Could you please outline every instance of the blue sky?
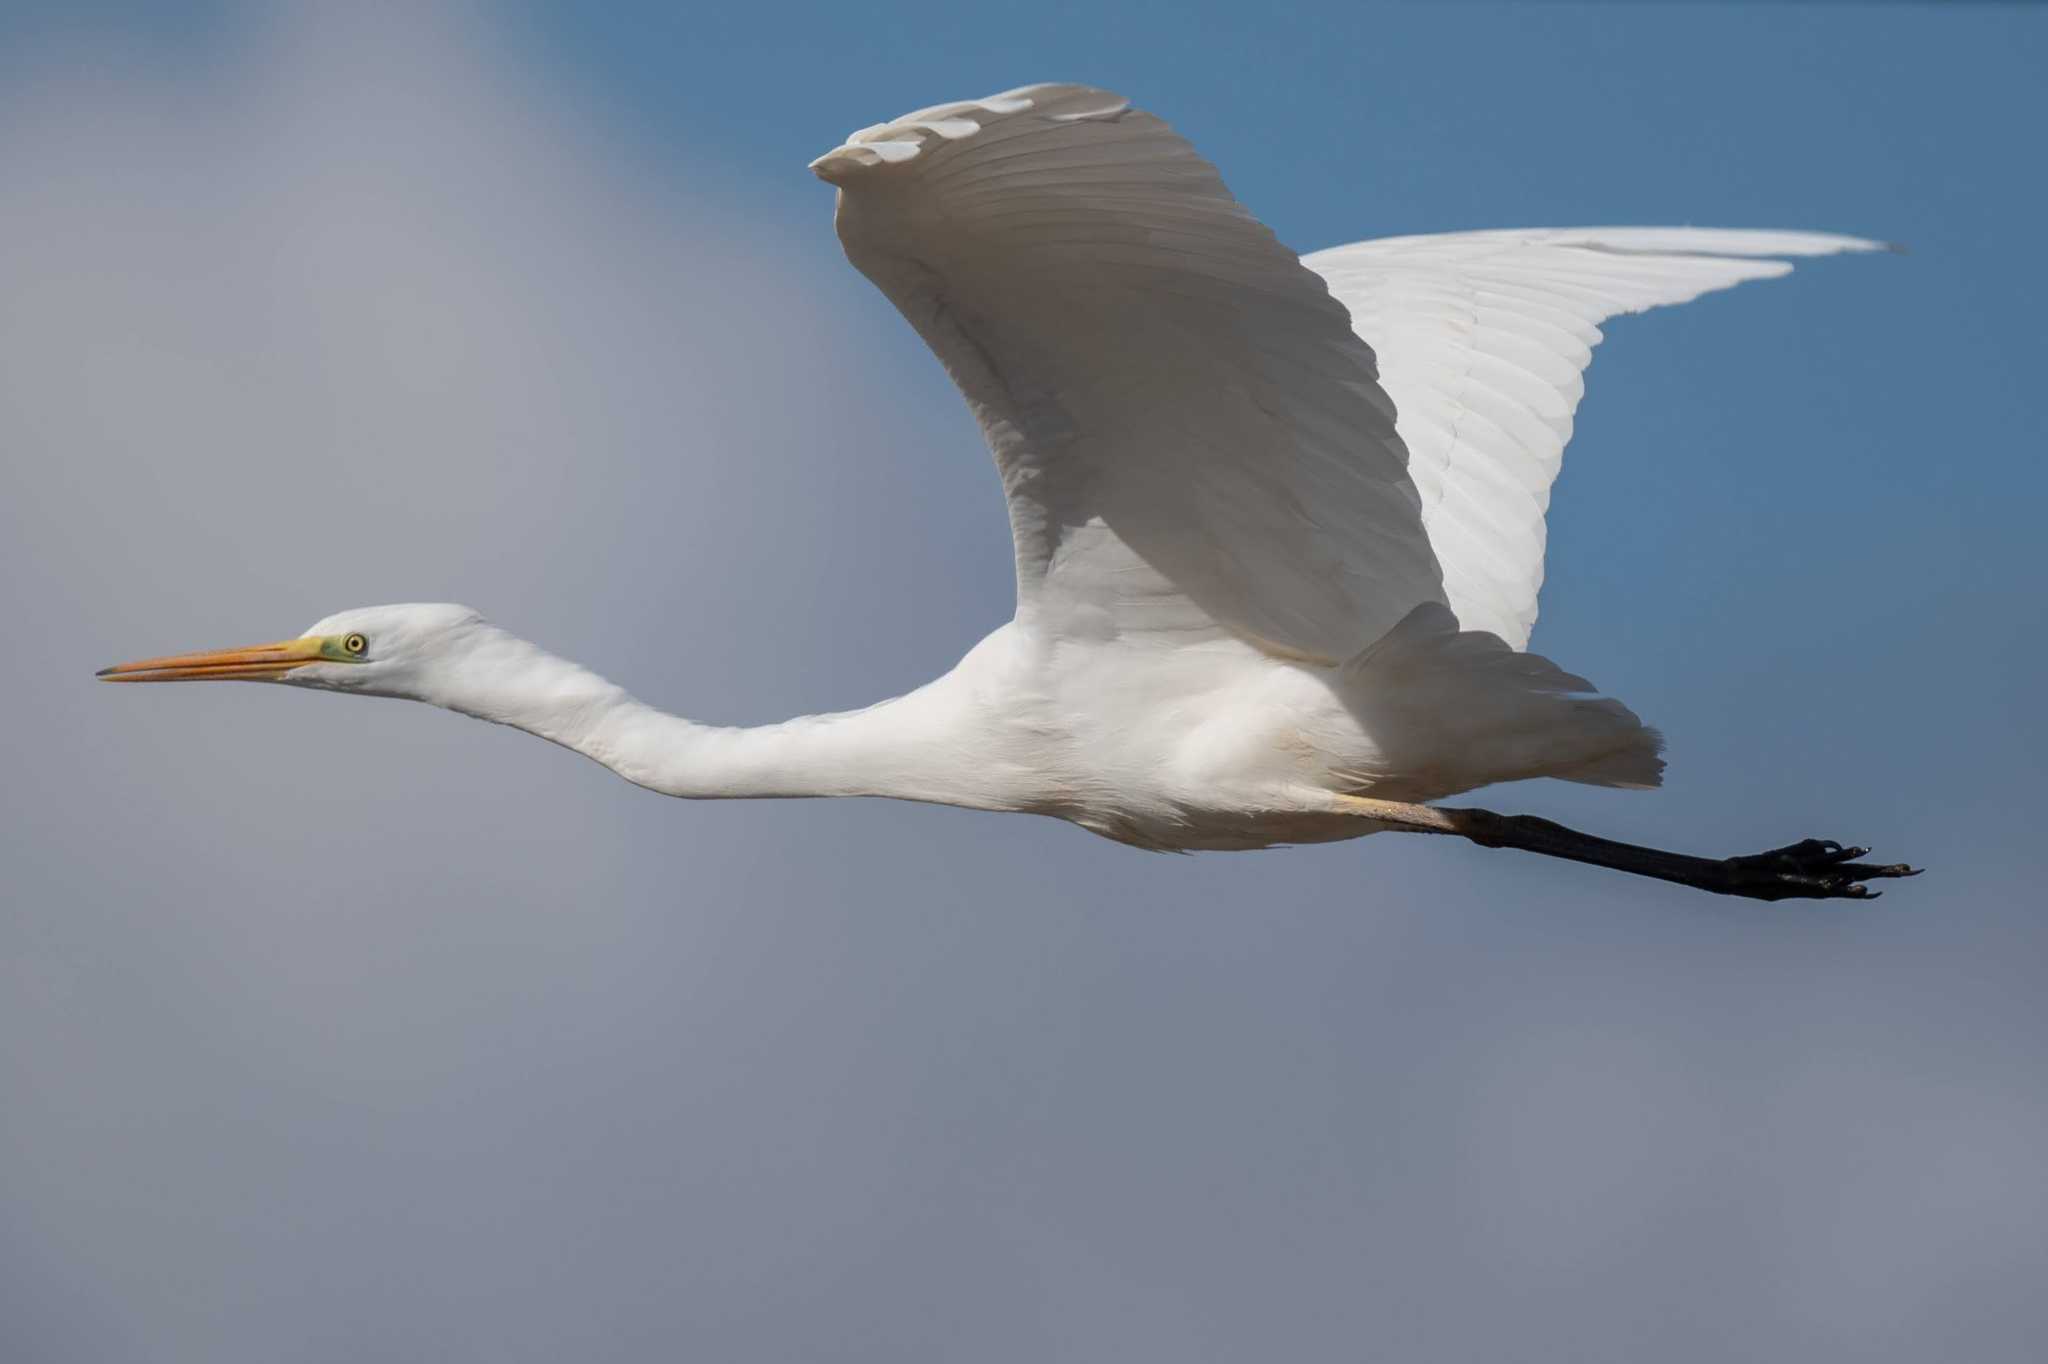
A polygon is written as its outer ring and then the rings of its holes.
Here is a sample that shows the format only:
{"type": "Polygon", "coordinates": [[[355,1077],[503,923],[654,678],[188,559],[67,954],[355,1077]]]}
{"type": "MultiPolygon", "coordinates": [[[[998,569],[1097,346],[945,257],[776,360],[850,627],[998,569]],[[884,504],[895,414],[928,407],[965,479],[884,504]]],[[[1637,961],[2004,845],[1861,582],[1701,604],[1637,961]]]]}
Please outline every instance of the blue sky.
{"type": "Polygon", "coordinates": [[[0,820],[0,1353],[10,1360],[1367,1358],[2025,1360],[2040,1337],[2048,1190],[2048,934],[2031,854],[2043,756],[2038,379],[2048,18],[2034,6],[1495,6],[675,7],[0,7],[0,605],[13,625],[0,820]],[[457,599],[669,706],[724,723],[861,704],[932,676],[1008,613],[1009,553],[987,456],[937,364],[840,255],[808,160],[851,129],[917,106],[1045,78],[1107,84],[1175,122],[1290,245],[1483,226],[1660,223],[1838,229],[1904,243],[1906,255],[1840,260],[1608,328],[1558,487],[1537,647],[1629,703],[1670,737],[1669,786],[1651,796],[1524,784],[1484,799],[1638,841],[1732,853],[1815,834],[1863,840],[1932,870],[1870,906],[1759,906],[1423,839],[1194,859],[1144,856],[1050,823],[876,803],[687,805],[659,800],[544,744],[417,708],[252,688],[96,689],[91,668],[142,652],[277,637],[351,604],[457,599]]]}

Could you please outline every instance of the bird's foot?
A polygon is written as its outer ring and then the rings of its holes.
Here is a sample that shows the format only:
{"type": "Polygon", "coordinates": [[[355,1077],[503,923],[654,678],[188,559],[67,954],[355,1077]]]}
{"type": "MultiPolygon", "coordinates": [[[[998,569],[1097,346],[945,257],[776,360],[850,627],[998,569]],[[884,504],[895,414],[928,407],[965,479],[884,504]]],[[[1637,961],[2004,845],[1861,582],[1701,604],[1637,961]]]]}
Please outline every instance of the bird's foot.
{"type": "Polygon", "coordinates": [[[1723,892],[1768,901],[1790,898],[1876,898],[1881,894],[1863,883],[1870,880],[1916,876],[1923,870],[1903,864],[1868,864],[1855,860],[1868,854],[1869,849],[1844,845],[1828,840],[1810,839],[1755,855],[1723,859],[1720,865],[1727,879],[1723,892]]]}

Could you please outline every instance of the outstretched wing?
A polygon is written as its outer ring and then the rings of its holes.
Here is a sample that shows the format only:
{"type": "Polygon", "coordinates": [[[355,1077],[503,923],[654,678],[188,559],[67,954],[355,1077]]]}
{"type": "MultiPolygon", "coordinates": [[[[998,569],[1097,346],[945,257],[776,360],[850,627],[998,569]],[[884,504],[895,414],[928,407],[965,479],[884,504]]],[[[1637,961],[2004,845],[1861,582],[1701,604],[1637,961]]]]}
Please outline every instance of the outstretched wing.
{"type": "Polygon", "coordinates": [[[1680,302],[1742,282],[1784,275],[1792,265],[1772,256],[1809,256],[1879,248],[1881,243],[1827,234],[1678,228],[1590,228],[1492,231],[1382,239],[1333,248],[1304,258],[1349,310],[1359,334],[1378,354],[1381,383],[1395,403],[1425,526],[1441,565],[1447,600],[1464,629],[1494,632],[1518,650],[1527,644],[1543,574],[1545,513],[1602,320],[1680,302]]]}
{"type": "Polygon", "coordinates": [[[1359,652],[1423,601],[1445,601],[1440,571],[1420,514],[1422,504],[1370,351],[1323,283],[1230,195],[1214,169],[1163,122],[1098,89],[1044,84],[922,111],[855,134],[812,167],[840,190],[836,227],[850,259],[892,300],[942,360],[979,420],[1003,478],[1016,545],[1020,618],[1069,636],[1156,635],[1180,642],[1225,630],[1285,654],[1339,661],[1359,652]]]}

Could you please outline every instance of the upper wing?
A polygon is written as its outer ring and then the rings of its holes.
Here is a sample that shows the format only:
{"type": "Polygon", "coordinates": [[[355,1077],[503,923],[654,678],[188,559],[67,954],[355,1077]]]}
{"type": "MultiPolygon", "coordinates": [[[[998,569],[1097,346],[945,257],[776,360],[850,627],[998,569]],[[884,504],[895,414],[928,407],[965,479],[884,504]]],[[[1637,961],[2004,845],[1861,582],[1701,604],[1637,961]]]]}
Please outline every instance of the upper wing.
{"type": "Polygon", "coordinates": [[[1448,602],[1465,629],[1492,631],[1520,650],[1537,615],[1549,495],[1583,390],[1582,377],[1607,317],[1685,301],[1748,280],[1782,276],[1793,267],[1768,256],[1806,256],[1879,248],[1881,243],[1826,234],[1677,228],[1595,228],[1475,232],[1369,241],[1313,253],[1303,263],[1322,274],[1380,360],[1380,381],[1399,411],[1398,430],[1410,455],[1409,471],[1422,498],[1422,518],[1439,560],[1448,602]]]}
{"type": "Polygon", "coordinates": [[[1020,617],[1068,635],[1163,633],[1183,640],[1223,629],[1287,654],[1341,661],[1360,651],[1421,602],[1445,600],[1441,575],[1420,515],[1422,504],[1368,348],[1323,283],[1229,194],[1214,169],[1165,124],[1114,95],[1080,86],[1044,85],[930,109],[857,133],[812,166],[840,189],[836,227],[850,259],[884,291],[940,357],[979,420],[1002,474],[1016,544],[1020,617]]]}

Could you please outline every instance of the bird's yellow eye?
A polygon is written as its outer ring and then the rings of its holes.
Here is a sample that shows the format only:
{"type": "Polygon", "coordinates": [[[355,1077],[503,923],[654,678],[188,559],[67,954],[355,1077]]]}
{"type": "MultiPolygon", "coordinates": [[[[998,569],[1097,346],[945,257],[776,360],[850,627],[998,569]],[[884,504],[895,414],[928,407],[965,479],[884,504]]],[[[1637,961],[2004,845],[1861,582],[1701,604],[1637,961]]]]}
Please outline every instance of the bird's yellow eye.
{"type": "Polygon", "coordinates": [[[343,648],[350,656],[361,656],[367,651],[367,639],[362,633],[349,633],[342,641],[343,648]]]}

